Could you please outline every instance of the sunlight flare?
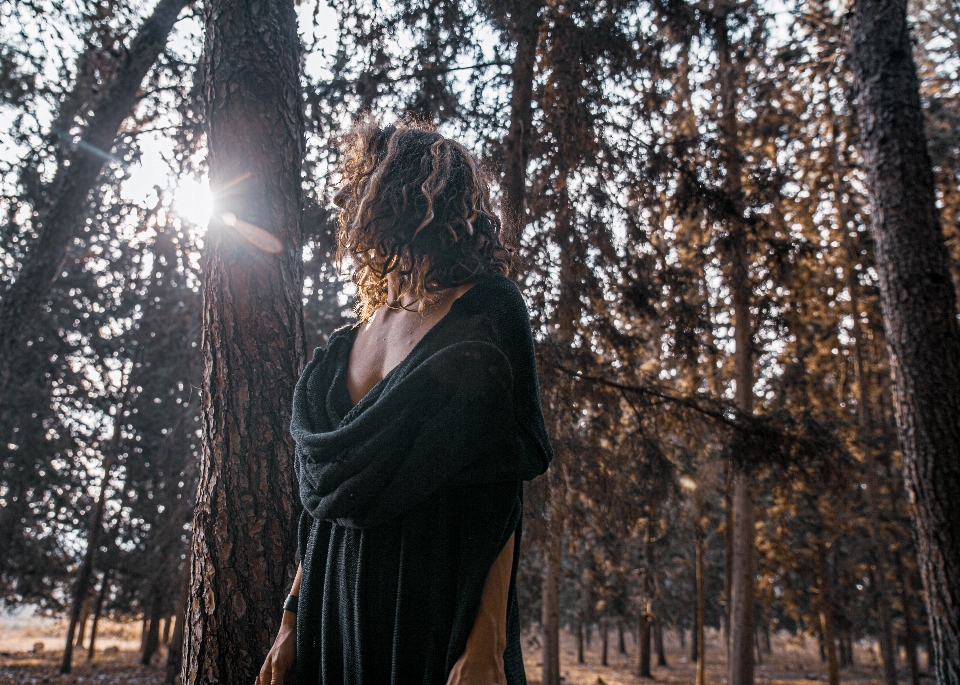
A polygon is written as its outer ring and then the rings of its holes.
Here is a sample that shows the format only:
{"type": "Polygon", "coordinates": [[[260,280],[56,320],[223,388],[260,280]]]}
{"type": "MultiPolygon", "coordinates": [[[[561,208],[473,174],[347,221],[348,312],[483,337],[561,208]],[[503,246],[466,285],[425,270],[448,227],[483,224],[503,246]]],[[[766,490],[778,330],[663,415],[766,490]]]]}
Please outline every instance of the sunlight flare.
{"type": "Polygon", "coordinates": [[[190,180],[184,180],[175,191],[174,200],[174,209],[181,218],[192,224],[205,228],[210,220],[213,208],[213,195],[207,183],[190,180]]]}

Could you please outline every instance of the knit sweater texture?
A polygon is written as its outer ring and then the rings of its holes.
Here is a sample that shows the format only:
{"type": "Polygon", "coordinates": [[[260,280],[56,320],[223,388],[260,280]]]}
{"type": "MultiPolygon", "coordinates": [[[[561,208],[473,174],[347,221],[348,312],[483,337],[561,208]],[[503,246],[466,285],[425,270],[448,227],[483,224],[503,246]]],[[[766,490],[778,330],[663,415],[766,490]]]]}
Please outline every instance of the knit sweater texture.
{"type": "Polygon", "coordinates": [[[353,407],[347,387],[347,370],[357,326],[339,328],[303,371],[295,392],[291,428],[296,444],[296,468],[304,511],[298,532],[302,574],[297,620],[297,680],[302,685],[443,685],[463,651],[476,617],[488,571],[512,534],[516,534],[509,593],[504,668],[508,685],[525,685],[516,585],[522,515],[522,482],[544,473],[553,455],[543,420],[529,316],[519,289],[504,276],[487,275],[451,305],[449,312],[426,333],[409,354],[353,407]]]}

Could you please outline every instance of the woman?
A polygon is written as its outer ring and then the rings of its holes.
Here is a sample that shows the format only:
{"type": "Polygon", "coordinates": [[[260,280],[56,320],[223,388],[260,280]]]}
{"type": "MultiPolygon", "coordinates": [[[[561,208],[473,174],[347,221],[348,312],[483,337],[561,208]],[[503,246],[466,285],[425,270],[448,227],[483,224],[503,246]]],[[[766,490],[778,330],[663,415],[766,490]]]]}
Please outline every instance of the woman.
{"type": "Polygon", "coordinates": [[[291,429],[297,445],[297,472],[305,511],[299,528],[300,567],[284,610],[281,630],[260,674],[260,685],[282,683],[295,659],[298,684],[520,685],[524,683],[516,589],[522,506],[522,482],[543,473],[552,457],[541,411],[529,317],[520,293],[507,277],[512,253],[502,241],[500,220],[490,207],[488,181],[474,157],[460,145],[417,123],[382,128],[366,119],[347,135],[340,166],[338,256],[353,261],[359,324],[333,332],[325,349],[318,349],[296,387],[291,429]]]}

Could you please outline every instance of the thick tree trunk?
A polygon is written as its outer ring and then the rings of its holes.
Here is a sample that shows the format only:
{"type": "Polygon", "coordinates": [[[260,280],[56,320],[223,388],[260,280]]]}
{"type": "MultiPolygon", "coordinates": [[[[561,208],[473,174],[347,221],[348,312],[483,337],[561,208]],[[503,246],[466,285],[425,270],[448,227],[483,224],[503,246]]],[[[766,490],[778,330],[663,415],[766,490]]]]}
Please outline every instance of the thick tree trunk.
{"type": "Polygon", "coordinates": [[[626,645],[625,640],[625,634],[624,627],[622,622],[618,622],[617,628],[618,630],[618,650],[621,655],[627,655],[626,645]]]}
{"type": "Polygon", "coordinates": [[[303,139],[297,23],[293,0],[275,2],[211,0],[204,4],[205,38],[205,80],[203,85],[211,184],[219,200],[206,239],[203,298],[203,337],[204,373],[202,462],[193,525],[191,592],[186,630],[182,683],[253,683],[280,624],[282,604],[295,571],[296,533],[299,508],[289,423],[293,391],[305,357],[301,302],[302,284],[301,166],[303,139]]]}
{"type": "Polygon", "coordinates": [[[863,159],[871,203],[871,220],[885,329],[890,352],[897,424],[906,484],[914,510],[919,563],[925,591],[938,685],[960,685],[960,497],[960,383],[960,342],[955,291],[935,197],[934,178],[925,139],[923,114],[906,13],[906,0],[856,0],[850,26],[852,67],[858,90],[863,159]]]}
{"type": "Polygon", "coordinates": [[[113,570],[107,569],[104,574],[97,597],[95,605],[87,656],[87,661],[92,661],[95,651],[95,644],[99,622],[106,594],[109,590],[111,572],[113,570]]]}
{"type": "MultiPolygon", "coordinates": [[[[850,301],[852,319],[851,336],[854,342],[854,355],[858,392],[857,416],[858,420],[858,436],[863,456],[866,487],[865,491],[870,547],[876,569],[877,619],[879,630],[879,639],[885,685],[896,685],[895,655],[889,591],[887,587],[886,568],[887,564],[886,545],[881,527],[877,467],[872,442],[873,431],[868,378],[865,361],[859,303],[860,283],[854,266],[859,258],[849,233],[849,213],[843,199],[843,177],[837,146],[837,134],[835,120],[832,131],[831,156],[835,199],[843,241],[849,261],[844,273],[850,301]]],[[[829,115],[833,115],[832,105],[828,97],[827,104],[829,115]]]]}
{"type": "Polygon", "coordinates": [[[151,15],[143,23],[120,60],[109,83],[94,108],[93,114],[79,142],[67,158],[68,164],[60,165],[48,191],[50,205],[38,209],[39,216],[36,228],[39,237],[26,256],[16,279],[0,300],[0,371],[8,364],[24,325],[36,319],[38,308],[48,294],[65,258],[70,243],[83,228],[87,213],[87,198],[112,150],[121,124],[132,112],[140,96],[139,90],[142,81],[165,47],[168,36],[180,13],[191,0],[160,0],[151,15]]]}

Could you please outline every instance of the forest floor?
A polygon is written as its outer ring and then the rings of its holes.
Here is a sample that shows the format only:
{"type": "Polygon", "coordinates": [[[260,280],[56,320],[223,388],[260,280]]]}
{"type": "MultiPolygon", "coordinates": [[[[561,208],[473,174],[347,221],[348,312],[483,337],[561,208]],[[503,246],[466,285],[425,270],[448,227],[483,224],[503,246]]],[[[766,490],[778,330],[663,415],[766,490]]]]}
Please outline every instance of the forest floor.
{"type": "MultiPolygon", "coordinates": [[[[626,636],[626,654],[619,653],[617,633],[611,630],[608,649],[608,667],[601,666],[601,639],[596,633],[584,650],[584,664],[577,664],[576,637],[571,633],[563,634],[561,641],[561,675],[566,685],[649,685],[651,680],[638,677],[636,648],[630,636],[626,636]]],[[[801,639],[782,632],[771,639],[771,654],[761,654],[762,660],[755,668],[757,685],[811,685],[826,681],[826,664],[821,662],[816,640],[812,638],[801,639]]],[[[651,671],[654,682],[672,685],[692,685],[696,679],[696,663],[690,660],[690,646],[681,647],[674,634],[668,633],[664,637],[667,667],[656,667],[657,657],[653,654],[651,671]]],[[[841,669],[841,682],[859,685],[881,685],[878,657],[871,645],[863,643],[855,645],[856,667],[841,669]]],[[[727,683],[727,663],[718,631],[710,630],[707,636],[707,683],[718,684],[727,683]]],[[[529,685],[540,685],[541,659],[538,641],[535,637],[524,645],[526,671],[529,685]]],[[[908,680],[906,672],[901,672],[901,683],[908,680]]]]}
{"type": "MultiPolygon", "coordinates": [[[[62,651],[63,623],[49,619],[15,619],[0,615],[0,685],[42,684],[47,685],[163,685],[165,673],[166,651],[163,647],[148,668],[140,665],[138,655],[140,625],[107,622],[98,636],[98,646],[93,662],[87,662],[87,649],[75,650],[73,674],[64,676],[57,673],[62,651]]],[[[628,634],[626,641],[627,654],[619,654],[616,631],[611,631],[607,667],[601,666],[600,639],[596,633],[585,650],[585,664],[577,664],[575,637],[565,633],[562,638],[561,672],[565,685],[646,685],[652,682],[636,676],[636,648],[628,634]]],[[[763,663],[756,666],[756,682],[760,685],[811,685],[826,681],[826,669],[819,657],[816,641],[779,634],[772,639],[772,654],[763,654],[763,663]]],[[[692,685],[695,681],[695,664],[689,661],[689,645],[682,649],[674,634],[666,634],[665,642],[668,667],[653,667],[654,682],[672,685],[692,685]]],[[[856,685],[880,685],[876,652],[867,643],[855,646],[856,667],[841,670],[841,682],[856,685]]],[[[707,640],[708,682],[718,685],[726,682],[726,662],[718,635],[712,631],[707,640]]],[[[539,685],[541,662],[538,640],[532,635],[525,645],[526,670],[530,685],[539,685]]],[[[901,680],[906,682],[906,673],[901,673],[901,680]]]]}

